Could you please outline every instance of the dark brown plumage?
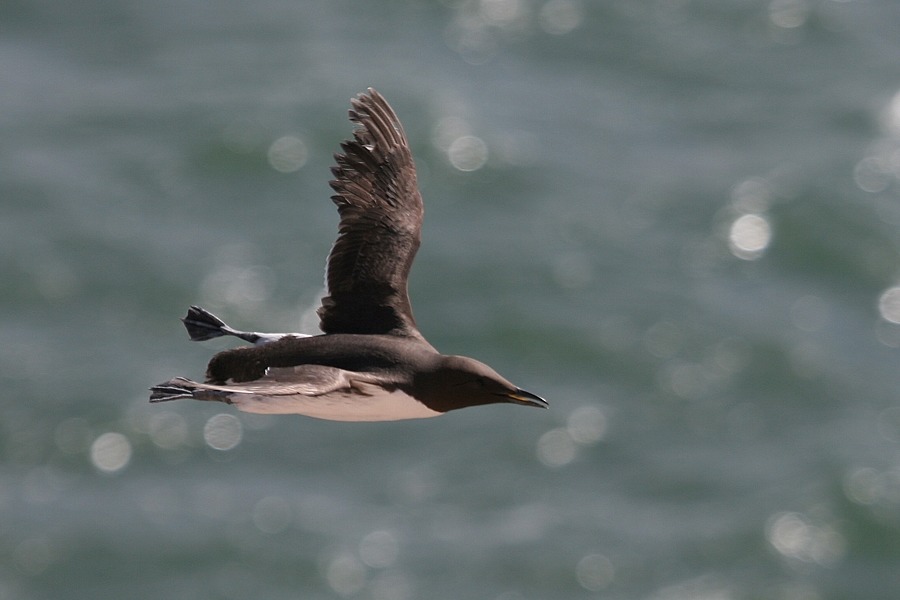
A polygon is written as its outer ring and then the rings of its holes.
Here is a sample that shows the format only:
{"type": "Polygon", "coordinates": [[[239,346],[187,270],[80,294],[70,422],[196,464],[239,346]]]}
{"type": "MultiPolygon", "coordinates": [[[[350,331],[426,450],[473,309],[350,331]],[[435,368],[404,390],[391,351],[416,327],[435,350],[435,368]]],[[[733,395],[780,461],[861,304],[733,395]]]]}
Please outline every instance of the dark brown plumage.
{"type": "Polygon", "coordinates": [[[354,133],[354,139],[341,144],[344,153],[334,155],[337,165],[331,169],[335,179],[329,183],[336,193],[332,198],[341,217],[338,236],[327,262],[328,293],[318,311],[322,331],[326,333],[352,333],[408,335],[420,337],[408,298],[407,281],[411,266],[420,243],[420,232],[424,210],[416,179],[416,171],[405,134],[398,119],[383,97],[371,89],[368,95],[362,95],[351,102],[350,119],[359,126],[354,133]]]}
{"type": "Polygon", "coordinates": [[[352,100],[350,119],[357,124],[353,139],[340,144],[344,153],[335,155],[334,180],[330,182],[340,217],[338,236],[327,261],[327,292],[318,311],[323,335],[271,334],[235,330],[201,307],[192,306],[183,320],[192,341],[232,335],[255,345],[219,352],[209,362],[205,384],[178,377],[151,389],[151,403],[186,398],[226,402],[246,412],[300,414],[332,420],[373,421],[429,417],[463,407],[495,403],[509,403],[546,407],[546,401],[513,385],[486,365],[471,358],[441,355],[426,341],[417,328],[408,297],[407,280],[420,241],[423,207],[408,142],[396,114],[381,95],[372,89],[352,100]]]}

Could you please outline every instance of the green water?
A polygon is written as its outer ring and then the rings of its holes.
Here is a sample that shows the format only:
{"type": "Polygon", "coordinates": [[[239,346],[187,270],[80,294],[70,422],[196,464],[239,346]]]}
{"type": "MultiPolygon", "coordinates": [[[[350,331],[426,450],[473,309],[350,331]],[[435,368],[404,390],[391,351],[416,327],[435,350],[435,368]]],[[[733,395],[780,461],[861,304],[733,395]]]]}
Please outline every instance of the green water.
{"type": "Polygon", "coordinates": [[[893,2],[816,0],[631,2],[504,0],[425,2],[47,2],[21,0],[0,5],[0,599],[242,598],[779,600],[896,599],[900,594],[900,326],[900,277],[900,6],[893,2]],[[348,99],[372,84],[391,100],[411,139],[426,203],[425,238],[412,274],[411,296],[422,332],[443,352],[473,355],[552,403],[550,412],[498,406],[470,409],[432,420],[379,424],[332,423],[296,417],[262,418],[200,403],[147,404],[147,387],[176,375],[201,377],[208,357],[226,343],[190,344],[178,320],[190,303],[202,304],[239,328],[313,332],[325,261],[338,224],[327,184],[332,154],[349,134],[348,99]]]}

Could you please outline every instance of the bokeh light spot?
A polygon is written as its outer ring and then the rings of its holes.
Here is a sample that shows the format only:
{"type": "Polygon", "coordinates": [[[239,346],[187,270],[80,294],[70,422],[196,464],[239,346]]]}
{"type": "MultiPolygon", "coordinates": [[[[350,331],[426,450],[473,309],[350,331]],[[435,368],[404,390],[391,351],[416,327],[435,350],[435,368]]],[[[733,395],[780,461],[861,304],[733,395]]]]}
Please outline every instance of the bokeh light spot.
{"type": "Polygon", "coordinates": [[[268,152],[268,159],[271,166],[276,170],[283,173],[288,173],[297,171],[306,164],[308,153],[306,145],[303,140],[295,136],[288,135],[277,139],[270,146],[268,152]]]}
{"type": "Polygon", "coordinates": [[[395,562],[399,553],[399,546],[396,538],[391,532],[383,530],[378,530],[366,535],[361,541],[358,549],[360,557],[363,563],[373,568],[386,568],[392,566],[395,562]]]}
{"type": "Polygon", "coordinates": [[[769,17],[771,22],[776,26],[787,29],[796,28],[805,24],[808,18],[810,11],[810,7],[807,0],[773,0],[769,6],[769,17]]]}
{"type": "Polygon", "coordinates": [[[485,24],[500,26],[511,24],[522,18],[524,16],[526,9],[525,3],[521,0],[480,0],[479,14],[485,24]]]}
{"type": "Polygon", "coordinates": [[[580,559],[576,567],[576,578],[579,584],[587,590],[596,592],[607,588],[612,582],[614,578],[615,570],[611,561],[605,556],[601,554],[589,554],[580,559]]]}
{"type": "Polygon", "coordinates": [[[132,447],[127,437],[121,433],[113,432],[107,432],[96,438],[90,446],[90,458],[93,465],[102,472],[113,473],[122,469],[129,463],[132,453],[132,447]]]}
{"type": "Polygon", "coordinates": [[[283,531],[291,525],[292,519],[292,510],[288,501],[284,498],[280,496],[267,496],[258,501],[252,509],[251,518],[255,526],[264,533],[273,534],[283,531]]]}
{"type": "Polygon", "coordinates": [[[568,417],[566,430],[573,441],[577,443],[586,445],[595,443],[603,439],[607,428],[607,420],[605,415],[602,410],[595,406],[582,406],[574,410],[568,417]]]}
{"type": "Polygon", "coordinates": [[[328,563],[325,572],[326,579],[330,587],[341,596],[348,597],[356,594],[362,590],[366,582],[366,567],[355,557],[347,552],[337,556],[328,563]]]}
{"type": "Polygon", "coordinates": [[[784,512],[773,516],[768,523],[766,533],[767,538],[772,546],[783,556],[806,562],[828,565],[833,564],[843,556],[845,544],[842,536],[830,526],[812,524],[806,516],[794,512],[784,512]]]}
{"type": "Polygon", "coordinates": [[[699,399],[708,391],[709,383],[708,375],[702,364],[682,361],[674,361],[667,365],[661,375],[661,381],[667,389],[677,396],[684,399],[699,399]]]}
{"type": "Polygon", "coordinates": [[[737,257],[744,260],[754,260],[760,257],[769,245],[771,241],[771,226],[765,218],[757,214],[746,214],[737,218],[731,225],[728,236],[729,246],[732,253],[737,257]]]}
{"type": "Polygon", "coordinates": [[[872,505],[880,501],[884,491],[884,477],[877,470],[870,468],[865,467],[855,469],[844,479],[844,491],[846,496],[852,501],[858,504],[865,505],[872,505]]]}
{"type": "Polygon", "coordinates": [[[565,428],[557,428],[544,433],[539,439],[537,445],[537,453],[539,461],[546,466],[555,468],[564,466],[574,460],[577,450],[574,442],[565,428]]]}
{"type": "Polygon", "coordinates": [[[877,193],[885,191],[890,185],[894,177],[889,164],[879,157],[875,156],[867,156],[858,162],[854,169],[853,175],[856,185],[862,190],[871,193],[877,193]]]}
{"type": "Polygon", "coordinates": [[[185,419],[180,415],[176,413],[167,411],[156,414],[151,417],[149,424],[149,434],[151,439],[156,446],[165,449],[175,449],[187,442],[188,436],[188,428],[185,419]]]}
{"type": "Polygon", "coordinates": [[[879,299],[878,304],[879,313],[883,319],[892,323],[900,324],[900,286],[895,286],[882,293],[879,299]]]}
{"type": "Polygon", "coordinates": [[[478,137],[470,135],[464,135],[454,140],[450,145],[447,151],[448,159],[455,168],[461,171],[467,172],[476,171],[484,166],[488,157],[488,150],[486,145],[482,139],[478,137]]]}
{"type": "Polygon", "coordinates": [[[539,14],[539,23],[541,28],[549,34],[560,35],[568,33],[580,26],[584,18],[584,9],[581,1],[575,0],[550,0],[541,7],[539,14]]]}
{"type": "Polygon", "coordinates": [[[235,448],[242,441],[242,426],[240,420],[233,415],[226,413],[220,413],[211,417],[206,423],[203,431],[204,441],[212,448],[216,450],[225,451],[235,448]]]}

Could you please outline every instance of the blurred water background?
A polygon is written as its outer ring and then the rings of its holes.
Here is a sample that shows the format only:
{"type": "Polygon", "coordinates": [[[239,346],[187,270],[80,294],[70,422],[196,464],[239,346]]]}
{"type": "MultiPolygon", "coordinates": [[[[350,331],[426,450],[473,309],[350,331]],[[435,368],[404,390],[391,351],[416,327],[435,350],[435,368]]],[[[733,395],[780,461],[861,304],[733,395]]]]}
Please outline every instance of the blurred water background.
{"type": "Polygon", "coordinates": [[[900,596],[900,116],[900,3],[884,0],[535,0],[178,2],[7,0],[0,10],[0,599],[457,599],[774,600],[895,599],[900,596]],[[394,104],[412,141],[426,204],[424,240],[411,280],[412,299],[422,332],[442,351],[478,357],[552,404],[549,412],[503,406],[471,409],[427,421],[344,425],[299,417],[261,418],[202,403],[147,404],[147,387],[176,375],[201,377],[208,357],[227,342],[190,343],[178,320],[190,303],[202,304],[245,330],[314,332],[324,264],[338,224],[327,184],[332,154],[349,134],[348,99],[373,85],[394,104]]]}

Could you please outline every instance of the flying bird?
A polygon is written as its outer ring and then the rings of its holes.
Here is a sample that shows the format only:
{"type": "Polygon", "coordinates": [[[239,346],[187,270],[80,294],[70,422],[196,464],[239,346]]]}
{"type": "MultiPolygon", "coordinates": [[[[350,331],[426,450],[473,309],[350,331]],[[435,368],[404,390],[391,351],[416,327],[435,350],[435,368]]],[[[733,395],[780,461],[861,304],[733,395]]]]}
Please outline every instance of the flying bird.
{"type": "Polygon", "coordinates": [[[351,100],[350,120],[356,125],[352,139],[342,142],[330,184],[340,218],[338,235],[326,263],[326,293],[317,312],[322,335],[245,332],[232,328],[206,310],[192,305],[183,321],[192,341],[200,341],[230,335],[253,344],[219,352],[210,359],[203,384],[179,376],[151,388],[150,403],[184,399],[224,402],[249,413],[296,414],[337,421],[387,421],[430,417],[470,406],[504,403],[547,408],[546,400],[513,384],[486,365],[469,357],[442,355],[419,332],[409,300],[407,280],[418,247],[424,210],[408,141],[396,113],[373,88],[351,100]]]}

